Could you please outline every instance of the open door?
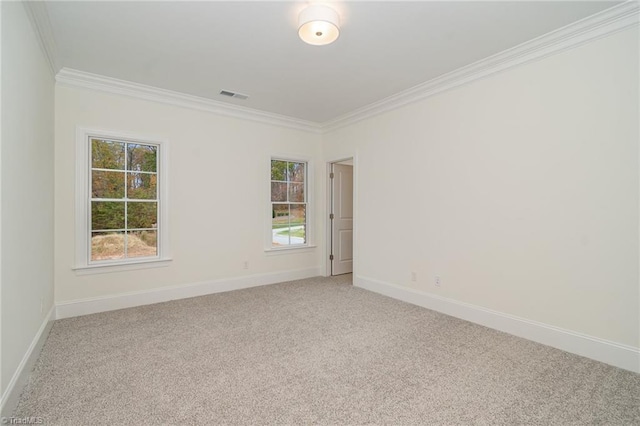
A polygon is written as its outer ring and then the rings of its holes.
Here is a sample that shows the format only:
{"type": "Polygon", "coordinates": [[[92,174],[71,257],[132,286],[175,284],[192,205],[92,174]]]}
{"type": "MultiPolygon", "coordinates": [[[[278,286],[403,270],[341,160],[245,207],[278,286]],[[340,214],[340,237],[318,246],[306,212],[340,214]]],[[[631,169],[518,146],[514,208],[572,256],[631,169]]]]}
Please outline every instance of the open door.
{"type": "Polygon", "coordinates": [[[345,164],[333,163],[330,176],[331,184],[331,210],[330,214],[331,230],[331,252],[330,256],[331,270],[331,275],[338,275],[352,273],[353,269],[353,166],[345,164]]]}

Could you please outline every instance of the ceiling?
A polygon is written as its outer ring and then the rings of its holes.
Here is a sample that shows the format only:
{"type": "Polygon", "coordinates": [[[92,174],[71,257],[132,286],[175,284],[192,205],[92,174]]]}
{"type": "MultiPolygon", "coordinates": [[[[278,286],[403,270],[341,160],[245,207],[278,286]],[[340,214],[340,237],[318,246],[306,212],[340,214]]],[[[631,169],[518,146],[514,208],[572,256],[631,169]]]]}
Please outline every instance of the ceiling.
{"type": "Polygon", "coordinates": [[[584,1],[484,2],[370,1],[329,3],[341,14],[341,35],[335,43],[325,46],[310,46],[297,37],[297,16],[307,3],[286,1],[176,2],[70,2],[48,1],[46,5],[58,54],[57,62],[60,66],[188,94],[317,123],[323,123],[511,47],[613,6],[614,2],[584,1]],[[222,89],[250,95],[248,100],[229,98],[218,94],[222,89]]]}

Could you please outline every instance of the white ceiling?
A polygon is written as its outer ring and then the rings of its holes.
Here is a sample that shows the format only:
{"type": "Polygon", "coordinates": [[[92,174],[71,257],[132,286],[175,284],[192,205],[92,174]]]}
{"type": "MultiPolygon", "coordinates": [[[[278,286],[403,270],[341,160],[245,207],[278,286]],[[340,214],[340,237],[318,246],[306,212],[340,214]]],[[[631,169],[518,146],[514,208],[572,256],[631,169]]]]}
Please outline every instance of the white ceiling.
{"type": "Polygon", "coordinates": [[[47,7],[61,66],[319,123],[325,122],[578,20],[615,5],[611,2],[578,1],[526,2],[425,2],[337,2],[332,4],[342,17],[341,34],[336,43],[326,46],[312,46],[304,43],[297,37],[297,15],[307,3],[282,1],[242,2],[70,2],[48,1],[47,7]],[[223,89],[248,94],[249,100],[236,100],[218,94],[223,89]]]}

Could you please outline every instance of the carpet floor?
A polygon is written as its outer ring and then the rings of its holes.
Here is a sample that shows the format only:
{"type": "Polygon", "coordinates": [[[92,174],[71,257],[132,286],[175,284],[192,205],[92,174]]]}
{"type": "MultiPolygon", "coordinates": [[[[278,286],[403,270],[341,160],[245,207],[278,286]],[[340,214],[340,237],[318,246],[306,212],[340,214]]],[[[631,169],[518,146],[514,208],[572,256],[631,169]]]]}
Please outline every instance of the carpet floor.
{"type": "Polygon", "coordinates": [[[348,276],[308,279],[56,321],[16,409],[14,417],[38,417],[50,425],[125,424],[260,424],[527,425],[640,425],[640,375],[353,287],[348,276]]]}

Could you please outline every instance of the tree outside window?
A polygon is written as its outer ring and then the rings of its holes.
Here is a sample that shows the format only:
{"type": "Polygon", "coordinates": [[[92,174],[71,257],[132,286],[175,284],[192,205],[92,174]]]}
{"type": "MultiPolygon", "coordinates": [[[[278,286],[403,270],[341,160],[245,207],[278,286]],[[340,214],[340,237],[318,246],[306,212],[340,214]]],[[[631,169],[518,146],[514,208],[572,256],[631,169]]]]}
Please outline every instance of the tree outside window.
{"type": "Polygon", "coordinates": [[[158,257],[158,214],[159,210],[158,185],[158,145],[94,138],[90,138],[91,161],[90,186],[90,224],[91,234],[90,257],[91,262],[137,258],[158,257]]]}
{"type": "Polygon", "coordinates": [[[272,221],[272,246],[290,246],[307,244],[307,224],[306,220],[307,202],[306,186],[307,172],[307,162],[271,159],[271,199],[272,221]]]}

